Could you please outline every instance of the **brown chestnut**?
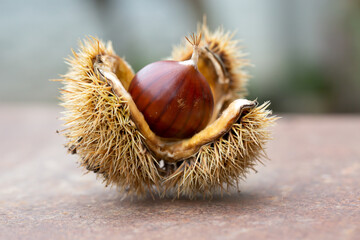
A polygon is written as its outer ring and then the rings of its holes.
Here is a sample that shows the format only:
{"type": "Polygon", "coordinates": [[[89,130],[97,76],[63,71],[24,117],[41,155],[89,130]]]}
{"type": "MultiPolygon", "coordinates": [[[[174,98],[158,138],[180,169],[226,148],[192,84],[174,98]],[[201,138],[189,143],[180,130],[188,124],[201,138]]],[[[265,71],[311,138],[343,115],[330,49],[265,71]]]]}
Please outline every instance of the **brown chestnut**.
{"type": "Polygon", "coordinates": [[[177,139],[189,138],[206,127],[212,115],[214,106],[214,101],[210,86],[205,78],[199,71],[197,67],[198,55],[198,46],[201,36],[195,37],[193,34],[191,42],[186,38],[193,46],[193,53],[191,59],[183,62],[173,61],[161,61],[152,63],[144,67],[136,74],[131,82],[128,90],[140,112],[142,113],[151,130],[158,136],[166,138],[179,138],[177,139]]]}

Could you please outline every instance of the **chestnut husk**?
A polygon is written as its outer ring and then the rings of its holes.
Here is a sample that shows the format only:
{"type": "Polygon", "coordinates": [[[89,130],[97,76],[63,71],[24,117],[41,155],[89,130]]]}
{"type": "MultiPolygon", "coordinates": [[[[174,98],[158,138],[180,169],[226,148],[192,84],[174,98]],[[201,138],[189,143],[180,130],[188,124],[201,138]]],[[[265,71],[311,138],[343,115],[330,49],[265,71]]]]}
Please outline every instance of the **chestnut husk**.
{"type": "MultiPolygon", "coordinates": [[[[106,46],[96,38],[89,38],[79,45],[81,50],[68,59],[70,70],[61,80],[64,84],[61,94],[62,105],[65,109],[63,117],[66,128],[62,131],[68,140],[66,144],[70,151],[79,155],[81,165],[89,171],[93,171],[104,180],[106,185],[117,185],[120,190],[132,195],[144,196],[146,192],[155,193],[162,197],[174,193],[177,197],[184,195],[193,198],[199,195],[211,195],[218,189],[226,191],[233,187],[237,188],[239,180],[244,179],[250,170],[255,170],[255,165],[266,157],[264,149],[266,142],[271,139],[269,127],[278,119],[268,109],[269,101],[258,106],[257,102],[244,99],[248,76],[243,68],[249,65],[239,50],[237,41],[231,40],[232,35],[220,29],[211,33],[204,24],[198,28],[205,38],[200,43],[199,70],[209,82],[215,101],[214,115],[207,127],[190,138],[176,141],[161,138],[152,132],[127,91],[134,74],[128,63],[114,53],[111,43],[106,46]]],[[[182,45],[173,50],[172,60],[182,61],[191,58],[192,46],[182,45]]]]}

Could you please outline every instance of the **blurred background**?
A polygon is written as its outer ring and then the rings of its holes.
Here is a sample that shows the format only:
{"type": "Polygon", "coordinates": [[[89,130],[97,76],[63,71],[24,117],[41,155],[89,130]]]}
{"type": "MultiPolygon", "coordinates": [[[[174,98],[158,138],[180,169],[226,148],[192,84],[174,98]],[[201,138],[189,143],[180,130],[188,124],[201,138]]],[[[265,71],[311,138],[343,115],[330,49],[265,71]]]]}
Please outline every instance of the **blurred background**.
{"type": "Polygon", "coordinates": [[[249,53],[248,57],[255,66],[247,69],[252,76],[249,85],[250,99],[258,98],[260,102],[270,99],[275,112],[327,113],[360,112],[360,1],[356,0],[251,0],[198,0],[174,1],[158,0],[150,1],[144,0],[130,1],[101,0],[23,1],[16,0],[8,1],[1,0],[0,5],[0,73],[0,100],[2,104],[47,104],[55,106],[58,102],[60,84],[48,80],[57,78],[68,70],[64,60],[71,53],[70,48],[77,49],[78,41],[89,35],[96,36],[104,40],[111,40],[118,55],[125,56],[136,72],[145,65],[169,56],[173,46],[179,43],[184,36],[196,30],[197,23],[206,15],[209,27],[214,30],[221,25],[227,30],[236,30],[235,38],[241,39],[245,52],[249,53]]]}

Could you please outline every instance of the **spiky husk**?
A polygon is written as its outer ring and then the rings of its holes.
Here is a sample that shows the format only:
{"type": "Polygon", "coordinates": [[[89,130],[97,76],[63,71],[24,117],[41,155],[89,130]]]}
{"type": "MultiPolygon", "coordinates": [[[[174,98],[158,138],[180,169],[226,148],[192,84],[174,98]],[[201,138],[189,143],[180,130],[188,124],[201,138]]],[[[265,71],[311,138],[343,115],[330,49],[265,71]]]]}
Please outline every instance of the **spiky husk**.
{"type": "Polygon", "coordinates": [[[107,48],[99,41],[90,38],[80,45],[80,53],[74,53],[74,57],[68,59],[70,70],[62,79],[65,85],[61,93],[62,105],[66,110],[63,119],[67,128],[64,130],[64,134],[68,139],[67,148],[80,156],[80,164],[88,170],[94,172],[103,177],[105,183],[108,185],[117,184],[123,191],[128,187],[129,193],[143,194],[147,187],[159,184],[159,175],[157,172],[156,161],[151,154],[148,154],[142,143],[141,136],[136,129],[130,118],[129,110],[125,102],[120,99],[113,94],[110,87],[95,74],[93,68],[93,61],[97,55],[102,54],[115,55],[110,44],[107,48]]]}
{"type": "MultiPolygon", "coordinates": [[[[230,88],[233,94],[232,98],[228,100],[230,102],[235,99],[240,98],[244,98],[247,94],[246,85],[250,75],[245,71],[244,67],[250,66],[250,61],[244,57],[248,54],[243,52],[241,46],[239,45],[240,41],[233,39],[234,33],[229,31],[225,32],[221,26],[215,31],[213,32],[209,30],[205,22],[198,26],[198,31],[204,36],[199,46],[206,47],[220,58],[228,75],[230,82],[230,88]]],[[[179,45],[174,47],[171,58],[177,61],[182,61],[190,58],[193,50],[191,46],[184,41],[179,45]]],[[[199,69],[206,77],[206,73],[202,71],[201,65],[199,69]]]]}
{"type": "MultiPolygon", "coordinates": [[[[70,67],[69,71],[61,80],[64,84],[61,94],[62,105],[65,109],[63,118],[66,128],[62,131],[68,140],[66,145],[72,153],[76,153],[80,158],[80,164],[88,170],[94,172],[103,179],[106,185],[115,185],[129,194],[142,195],[148,191],[157,193],[161,196],[165,196],[167,192],[175,192],[177,196],[184,195],[194,198],[197,194],[210,195],[217,189],[226,189],[230,187],[236,187],[239,179],[243,178],[255,165],[262,155],[265,142],[271,137],[267,127],[273,124],[276,118],[270,115],[267,103],[253,109],[246,113],[232,126],[231,130],[219,139],[208,145],[202,146],[198,153],[187,159],[175,163],[166,163],[160,167],[160,162],[151,154],[143,143],[143,137],[130,118],[130,113],[126,102],[112,93],[111,87],[94,73],[93,64],[95,57],[100,54],[116,55],[109,44],[107,47],[101,42],[95,39],[88,39],[80,45],[80,51],[68,60],[70,67]]],[[[125,76],[131,76],[132,71],[123,59],[125,76]]]]}
{"type": "Polygon", "coordinates": [[[219,189],[227,192],[229,188],[238,188],[238,184],[239,180],[244,179],[250,170],[255,170],[255,165],[259,162],[262,157],[266,157],[264,146],[267,141],[271,139],[270,133],[266,128],[273,125],[276,117],[271,116],[271,111],[267,109],[269,102],[267,102],[253,109],[246,113],[232,126],[231,130],[219,139],[209,145],[203,146],[197,154],[188,160],[183,162],[178,171],[174,173],[165,180],[168,188],[170,186],[176,189],[178,196],[182,195],[194,197],[196,194],[209,195],[219,189]]]}

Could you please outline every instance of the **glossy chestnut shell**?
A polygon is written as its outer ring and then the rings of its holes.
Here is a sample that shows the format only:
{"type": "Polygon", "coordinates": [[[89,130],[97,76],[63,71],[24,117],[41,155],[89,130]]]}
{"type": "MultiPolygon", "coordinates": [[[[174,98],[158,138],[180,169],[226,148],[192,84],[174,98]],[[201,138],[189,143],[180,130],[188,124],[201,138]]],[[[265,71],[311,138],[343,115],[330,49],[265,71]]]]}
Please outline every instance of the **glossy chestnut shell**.
{"type": "Polygon", "coordinates": [[[214,99],[209,85],[206,79],[197,69],[196,65],[187,62],[167,61],[159,61],[146,66],[137,73],[131,82],[128,90],[140,112],[142,113],[151,130],[160,137],[181,139],[188,138],[192,136],[206,127],[212,115],[214,106],[214,99]]]}

